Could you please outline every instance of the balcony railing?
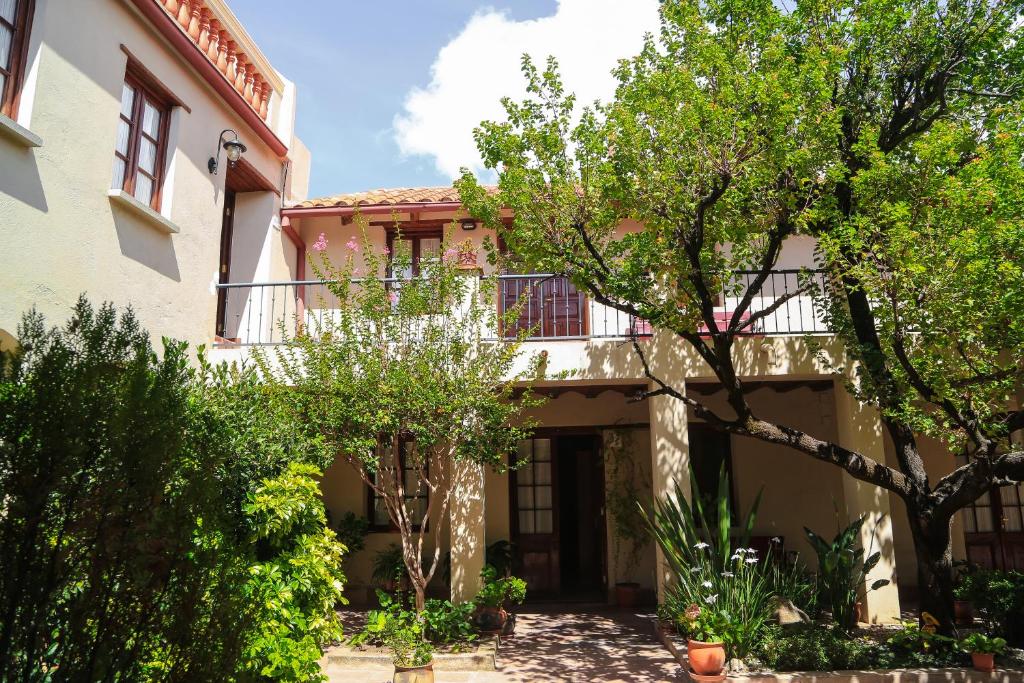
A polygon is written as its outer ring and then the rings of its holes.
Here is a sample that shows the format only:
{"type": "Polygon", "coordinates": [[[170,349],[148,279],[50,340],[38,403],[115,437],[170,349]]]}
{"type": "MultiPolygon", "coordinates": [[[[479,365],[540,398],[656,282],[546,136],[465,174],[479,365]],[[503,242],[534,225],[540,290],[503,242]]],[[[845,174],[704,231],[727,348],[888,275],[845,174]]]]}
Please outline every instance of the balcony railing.
{"type": "MultiPolygon", "coordinates": [[[[649,336],[652,332],[651,323],[595,301],[576,289],[566,278],[547,274],[501,275],[497,277],[497,304],[499,313],[508,312],[512,319],[499,330],[484,330],[484,338],[510,337],[524,330],[532,340],[612,339],[649,336]]],[[[223,300],[223,318],[218,323],[217,345],[269,345],[282,343],[299,328],[313,330],[339,307],[337,298],[325,282],[316,280],[222,284],[217,287],[223,300]]],[[[824,334],[829,332],[822,312],[815,299],[826,281],[820,271],[779,270],[772,272],[752,298],[741,320],[755,319],[740,333],[747,335],[779,335],[824,334]]],[[[756,277],[755,271],[739,271],[721,287],[715,309],[716,322],[721,328],[728,324],[742,297],[756,277]]]]}

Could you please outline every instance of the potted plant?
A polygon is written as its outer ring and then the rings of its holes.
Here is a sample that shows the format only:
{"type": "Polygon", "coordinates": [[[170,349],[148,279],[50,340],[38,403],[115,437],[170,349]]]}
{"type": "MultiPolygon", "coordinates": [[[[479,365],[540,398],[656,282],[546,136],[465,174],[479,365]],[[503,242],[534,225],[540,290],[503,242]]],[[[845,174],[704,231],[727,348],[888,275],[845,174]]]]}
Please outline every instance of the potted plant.
{"type": "Polygon", "coordinates": [[[974,567],[965,561],[958,561],[953,563],[957,570],[954,588],[954,615],[957,625],[969,625],[974,623],[974,614],[973,601],[975,597],[977,588],[974,567]]]}
{"type": "Polygon", "coordinates": [[[375,586],[378,586],[391,593],[398,591],[408,590],[408,579],[401,547],[397,544],[392,544],[378,552],[374,559],[371,580],[375,586]]]}
{"type": "Polygon", "coordinates": [[[433,647],[424,637],[423,617],[417,614],[414,618],[406,620],[389,620],[383,636],[384,645],[390,651],[394,667],[393,683],[433,683],[434,679],[432,665],[433,647]]]}
{"type": "Polygon", "coordinates": [[[515,576],[497,578],[497,570],[492,565],[486,565],[481,573],[484,585],[474,600],[476,605],[475,622],[482,633],[496,633],[507,636],[514,630],[514,621],[509,629],[505,629],[509,618],[504,608],[506,603],[521,604],[526,596],[526,582],[515,576]]]}
{"type": "Polygon", "coordinates": [[[687,651],[691,678],[699,682],[714,683],[725,679],[724,669],[726,660],[725,646],[719,632],[716,613],[710,608],[703,609],[696,604],[691,604],[680,617],[680,630],[687,635],[687,651]]]}
{"type": "Polygon", "coordinates": [[[1007,644],[1005,639],[997,637],[990,637],[980,633],[973,633],[962,639],[959,643],[960,649],[971,655],[973,665],[976,670],[984,672],[990,672],[994,670],[994,656],[1004,653],[1007,644]]]}
{"type": "Polygon", "coordinates": [[[624,430],[606,430],[604,434],[603,451],[609,484],[606,499],[607,508],[612,525],[614,552],[617,567],[621,567],[621,575],[625,580],[616,582],[614,589],[615,604],[622,609],[636,607],[641,584],[630,580],[639,562],[643,551],[650,539],[638,502],[645,497],[644,478],[638,476],[635,464],[631,457],[633,450],[629,433],[624,430]]]}

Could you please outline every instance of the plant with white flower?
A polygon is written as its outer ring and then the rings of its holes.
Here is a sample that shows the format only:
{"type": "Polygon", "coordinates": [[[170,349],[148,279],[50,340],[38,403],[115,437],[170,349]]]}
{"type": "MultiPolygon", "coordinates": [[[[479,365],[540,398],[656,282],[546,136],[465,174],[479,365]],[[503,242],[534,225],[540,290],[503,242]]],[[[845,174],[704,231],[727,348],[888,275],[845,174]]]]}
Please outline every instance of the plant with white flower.
{"type": "Polygon", "coordinates": [[[713,586],[712,582],[706,580],[702,582],[702,586],[706,588],[712,588],[713,586]]]}
{"type": "Polygon", "coordinates": [[[718,594],[714,594],[705,597],[704,600],[707,604],[714,604],[717,602],[718,598],[718,594]]]}
{"type": "Polygon", "coordinates": [[[702,542],[695,543],[693,547],[699,550],[701,550],[705,549],[709,547],[709,544],[705,542],[701,541],[702,542]]]}

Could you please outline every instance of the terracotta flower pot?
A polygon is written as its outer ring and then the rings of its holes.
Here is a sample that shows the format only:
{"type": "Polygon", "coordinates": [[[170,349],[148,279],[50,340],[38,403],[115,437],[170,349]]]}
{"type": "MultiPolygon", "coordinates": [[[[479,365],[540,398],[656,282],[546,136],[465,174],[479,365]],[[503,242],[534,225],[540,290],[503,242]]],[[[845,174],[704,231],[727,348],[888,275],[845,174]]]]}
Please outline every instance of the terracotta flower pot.
{"type": "Polygon", "coordinates": [[[687,647],[689,663],[694,673],[701,675],[716,676],[723,672],[726,659],[724,644],[720,642],[708,643],[691,640],[687,640],[687,647]]]}
{"type": "Polygon", "coordinates": [[[973,606],[971,602],[962,600],[954,600],[954,614],[956,623],[962,625],[968,625],[973,623],[973,606]]]}
{"type": "Polygon", "coordinates": [[[401,667],[395,664],[395,669],[393,677],[393,683],[433,683],[435,679],[432,667],[433,661],[423,665],[411,667],[401,667]]]}
{"type": "Polygon", "coordinates": [[[994,670],[994,654],[990,653],[972,653],[971,655],[974,668],[979,671],[986,672],[990,672],[994,670]]]}
{"type": "Polygon", "coordinates": [[[691,671],[688,674],[690,678],[698,683],[720,683],[726,679],[726,674],[722,673],[715,675],[707,675],[697,674],[691,671]]]}
{"type": "Polygon", "coordinates": [[[504,609],[499,607],[479,606],[476,611],[474,620],[479,630],[484,633],[500,633],[504,627],[508,616],[504,609]]]}
{"type": "Polygon", "coordinates": [[[639,588],[639,584],[631,582],[624,582],[615,584],[615,597],[616,605],[621,608],[632,608],[636,606],[638,600],[639,588]]]}
{"type": "Polygon", "coordinates": [[[854,614],[855,622],[860,623],[864,621],[863,604],[860,600],[854,603],[854,614]]]}

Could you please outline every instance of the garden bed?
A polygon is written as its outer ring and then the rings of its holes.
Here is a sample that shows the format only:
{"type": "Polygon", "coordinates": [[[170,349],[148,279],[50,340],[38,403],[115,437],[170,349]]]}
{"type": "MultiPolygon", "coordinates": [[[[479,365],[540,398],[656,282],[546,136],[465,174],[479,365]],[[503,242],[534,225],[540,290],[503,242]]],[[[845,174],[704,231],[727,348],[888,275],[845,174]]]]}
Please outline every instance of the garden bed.
{"type": "MultiPolygon", "coordinates": [[[[498,641],[497,637],[488,637],[466,644],[456,651],[439,649],[433,655],[434,671],[496,671],[496,664],[498,641]]],[[[333,666],[343,668],[369,668],[392,667],[392,657],[384,648],[371,646],[353,647],[343,644],[337,644],[328,648],[321,662],[321,667],[333,666]]]]}
{"type": "MultiPolygon", "coordinates": [[[[989,673],[977,671],[967,667],[943,668],[918,668],[840,671],[789,672],[759,671],[729,673],[728,680],[735,683],[783,683],[811,681],[827,681],[831,683],[935,683],[939,681],[950,683],[1021,683],[1024,679],[1024,652],[1015,649],[1000,660],[1000,664],[1009,664],[1009,667],[1001,666],[989,673]]],[[[652,623],[657,638],[676,660],[684,671],[690,670],[684,641],[672,630],[664,628],[656,618],[652,623]]]]}

